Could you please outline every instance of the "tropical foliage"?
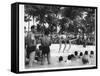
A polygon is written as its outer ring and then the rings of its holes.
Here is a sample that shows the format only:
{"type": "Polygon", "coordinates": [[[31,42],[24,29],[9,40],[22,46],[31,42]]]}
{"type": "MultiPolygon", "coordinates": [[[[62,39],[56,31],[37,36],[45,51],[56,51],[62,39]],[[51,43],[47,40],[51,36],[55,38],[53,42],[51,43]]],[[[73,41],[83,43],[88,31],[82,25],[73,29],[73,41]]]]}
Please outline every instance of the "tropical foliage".
{"type": "MultiPolygon", "coordinates": [[[[30,21],[30,17],[32,17],[34,21],[34,18],[36,18],[36,21],[40,22],[36,25],[37,27],[37,32],[44,32],[45,28],[46,29],[50,30],[51,33],[56,33],[58,29],[57,28],[58,25],[60,28],[59,33],[63,33],[66,32],[70,33],[72,32],[78,34],[76,33],[80,33],[78,32],[85,34],[83,33],[87,34],[92,33],[95,31],[95,9],[93,8],[88,8],[82,7],[84,8],[80,7],[82,8],[78,7],[69,7],[53,6],[37,5],[25,5],[25,14],[26,14],[28,15],[24,17],[25,21],[26,22],[30,21]],[[49,25],[47,29],[45,26],[45,22],[46,23],[49,25]]],[[[34,22],[33,23],[34,25],[34,22]]]]}

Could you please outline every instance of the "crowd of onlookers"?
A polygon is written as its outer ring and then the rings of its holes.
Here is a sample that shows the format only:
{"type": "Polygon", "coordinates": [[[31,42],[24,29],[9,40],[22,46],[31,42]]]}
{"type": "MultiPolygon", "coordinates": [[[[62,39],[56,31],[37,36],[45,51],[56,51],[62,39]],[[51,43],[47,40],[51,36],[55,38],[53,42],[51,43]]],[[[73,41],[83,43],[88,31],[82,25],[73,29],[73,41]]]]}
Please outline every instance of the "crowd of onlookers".
{"type": "MultiPolygon", "coordinates": [[[[64,39],[67,37],[65,37],[66,35],[65,34],[59,35],[57,34],[53,34],[50,36],[53,44],[58,44],[59,42],[59,36],[61,36],[62,40],[62,43],[65,43],[64,39]]],[[[87,45],[95,45],[95,39],[94,35],[90,34],[92,35],[87,35],[86,41],[87,43],[87,45]]],[[[78,39],[72,42],[72,44],[82,45],[84,41],[83,42],[83,38],[81,34],[78,39]]],[[[68,41],[69,40],[74,39],[76,36],[77,35],[69,34],[71,35],[67,35],[68,41]]],[[[42,34],[37,34],[36,39],[38,44],[39,42],[40,44],[40,39],[42,36],[42,34]]],[[[69,43],[69,41],[66,42],[69,43]]]]}

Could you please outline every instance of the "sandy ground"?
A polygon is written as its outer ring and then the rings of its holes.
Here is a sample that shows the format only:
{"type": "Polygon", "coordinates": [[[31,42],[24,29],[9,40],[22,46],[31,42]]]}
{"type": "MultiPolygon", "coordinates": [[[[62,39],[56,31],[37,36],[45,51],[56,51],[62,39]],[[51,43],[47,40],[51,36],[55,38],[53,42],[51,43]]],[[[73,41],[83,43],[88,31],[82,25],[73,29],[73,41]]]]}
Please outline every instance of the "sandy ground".
{"type": "Polygon", "coordinates": [[[63,49],[64,45],[62,43],[62,48],[60,52],[58,52],[59,50],[59,45],[57,44],[53,44],[50,46],[51,52],[50,50],[51,59],[50,57],[51,63],[52,64],[47,64],[47,60],[45,58],[45,62],[44,65],[40,65],[40,62],[36,63],[35,64],[34,62],[32,67],[29,67],[27,64],[25,68],[34,68],[32,69],[37,68],[45,68],[60,67],[67,67],[82,66],[91,66],[89,65],[93,66],[91,65],[95,66],[96,64],[96,58],[94,53],[94,57],[89,59],[89,63],[84,65],[81,60],[81,58],[77,58],[77,59],[71,61],[67,60],[67,56],[70,54],[73,54],[75,52],[73,51],[78,51],[78,53],[82,52],[85,53],[83,52],[87,50],[90,54],[91,49],[92,50],[93,50],[95,54],[96,52],[96,47],[94,46],[86,46],[86,48],[85,48],[81,45],[71,45],[71,47],[68,51],[69,43],[67,46],[65,51],[64,52],[63,54],[63,49]],[[63,61],[59,62],[58,60],[59,56],[63,56],[63,61]]]}

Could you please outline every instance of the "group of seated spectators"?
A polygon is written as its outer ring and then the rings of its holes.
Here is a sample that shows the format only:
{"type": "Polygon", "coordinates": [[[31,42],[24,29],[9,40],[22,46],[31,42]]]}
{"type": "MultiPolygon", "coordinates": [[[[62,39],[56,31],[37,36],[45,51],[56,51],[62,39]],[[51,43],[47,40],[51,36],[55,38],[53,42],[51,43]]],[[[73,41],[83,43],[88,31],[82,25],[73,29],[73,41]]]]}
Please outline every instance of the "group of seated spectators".
{"type": "MultiPolygon", "coordinates": [[[[66,62],[71,61],[69,62],[77,61],[77,59],[81,61],[79,63],[83,65],[88,64],[94,64],[93,59],[95,58],[95,54],[93,50],[90,51],[90,52],[86,50],[87,51],[82,52],[74,51],[75,52],[68,55],[66,60],[65,61],[66,62]],[[91,61],[92,59],[92,63],[91,61]]],[[[63,57],[64,56],[60,56],[59,58],[59,62],[64,61],[63,57]]]]}

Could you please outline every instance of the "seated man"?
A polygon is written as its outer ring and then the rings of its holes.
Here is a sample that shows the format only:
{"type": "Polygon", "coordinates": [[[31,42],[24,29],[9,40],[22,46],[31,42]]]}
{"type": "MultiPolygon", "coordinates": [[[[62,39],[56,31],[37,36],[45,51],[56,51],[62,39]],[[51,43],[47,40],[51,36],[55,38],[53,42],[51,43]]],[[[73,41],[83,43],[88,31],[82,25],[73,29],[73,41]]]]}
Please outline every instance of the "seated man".
{"type": "Polygon", "coordinates": [[[94,56],[94,51],[90,51],[90,58],[93,58],[94,56]]]}
{"type": "Polygon", "coordinates": [[[88,51],[85,51],[84,56],[83,55],[82,60],[83,64],[89,64],[89,58],[88,51]]]}

